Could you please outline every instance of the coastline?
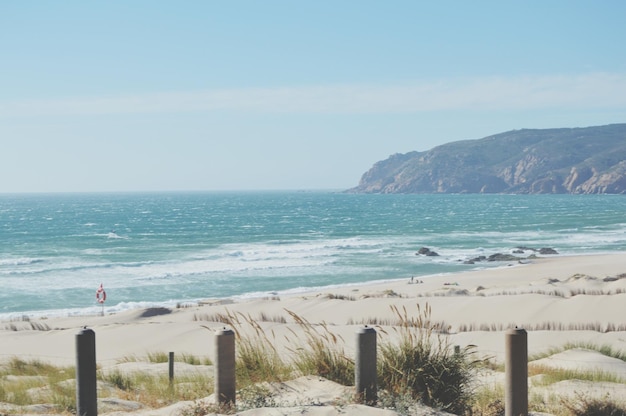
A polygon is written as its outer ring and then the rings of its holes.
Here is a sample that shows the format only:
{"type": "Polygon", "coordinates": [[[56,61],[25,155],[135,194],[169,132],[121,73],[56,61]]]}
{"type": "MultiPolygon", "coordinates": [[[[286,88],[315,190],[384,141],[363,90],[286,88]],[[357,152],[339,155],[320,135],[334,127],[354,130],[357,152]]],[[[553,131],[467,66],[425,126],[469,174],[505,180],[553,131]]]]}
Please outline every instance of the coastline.
{"type": "MultiPolygon", "coordinates": [[[[73,362],[73,348],[67,347],[73,339],[71,332],[86,325],[98,332],[102,329],[102,346],[98,355],[105,361],[114,361],[124,356],[158,350],[175,350],[203,356],[212,354],[211,348],[206,348],[207,341],[199,341],[208,335],[193,316],[221,313],[226,310],[254,315],[286,316],[285,310],[293,311],[311,322],[326,322],[338,327],[356,327],[354,323],[388,319],[392,316],[390,304],[413,311],[417,304],[429,304],[432,309],[432,318],[450,325],[451,337],[462,344],[472,343],[483,349],[479,337],[490,338],[490,331],[480,331],[480,326],[508,327],[512,324],[521,326],[540,325],[547,322],[559,322],[565,325],[574,325],[578,323],[625,324],[620,313],[626,303],[626,251],[621,253],[537,258],[528,263],[449,274],[415,278],[415,283],[410,284],[410,279],[399,279],[356,285],[346,285],[292,294],[280,294],[243,299],[207,299],[194,306],[175,308],[155,307],[131,310],[114,314],[35,318],[22,321],[14,319],[0,321],[4,341],[0,346],[0,356],[25,355],[69,363],[73,362]],[[66,338],[64,344],[69,351],[56,347],[56,342],[46,343],[46,350],[39,351],[34,340],[37,335],[54,340],[66,338]],[[115,339],[127,339],[124,333],[146,328],[142,342],[120,343],[115,339]],[[146,310],[169,310],[166,314],[142,317],[146,310]],[[49,330],[38,331],[30,328],[37,321],[49,330]],[[169,326],[186,327],[184,337],[180,329],[169,333],[169,326]],[[471,330],[461,330],[463,325],[476,327],[471,330]],[[606,283],[603,278],[621,276],[606,283]],[[32,344],[25,349],[23,343],[32,344]]],[[[535,343],[530,339],[531,354],[548,346],[549,342],[535,343]]],[[[612,344],[610,332],[597,336],[612,344]]],[[[616,346],[626,351],[626,340],[619,342],[615,340],[616,346]]],[[[490,343],[487,351],[502,352],[490,343]]],[[[547,332],[585,332],[560,330],[547,332]]]]}
{"type": "MultiPolygon", "coordinates": [[[[117,368],[129,357],[144,358],[151,353],[172,352],[214,359],[214,331],[223,327],[215,318],[220,314],[238,314],[254,320],[269,334],[276,348],[287,353],[292,346],[287,340],[300,330],[291,313],[313,324],[325,324],[340,339],[347,356],[355,352],[355,331],[365,323],[379,329],[379,339],[392,332],[394,316],[393,307],[415,316],[428,305],[432,312],[431,319],[447,329],[450,345],[474,346],[479,357],[503,363],[505,350],[504,332],[515,325],[527,329],[529,357],[543,354],[546,365],[597,366],[624,378],[624,383],[611,387],[612,397],[626,401],[626,362],[609,362],[584,349],[564,358],[553,358],[550,352],[567,344],[608,346],[617,351],[626,351],[626,322],[624,315],[626,300],[626,252],[607,254],[537,258],[527,263],[423,278],[395,280],[367,284],[327,288],[320,291],[246,299],[207,299],[198,305],[180,308],[147,308],[100,316],[51,317],[24,321],[0,321],[0,362],[16,357],[27,360],[39,360],[62,366],[73,366],[75,362],[75,336],[84,325],[96,331],[97,364],[103,370],[117,368]]],[[[584,386],[585,391],[604,393],[608,387],[584,386]]],[[[490,383],[501,383],[501,376],[492,376],[490,383]]],[[[560,385],[565,395],[574,392],[560,385]]],[[[143,369],[152,367],[144,364],[143,369]]]]}
{"type": "Polygon", "coordinates": [[[490,263],[463,264],[469,260],[498,253],[511,253],[524,246],[524,258],[536,249],[553,247],[562,255],[623,251],[625,227],[618,214],[624,211],[624,199],[597,196],[532,195],[381,195],[307,194],[286,192],[274,193],[211,195],[121,195],[115,196],[81,195],[4,200],[8,224],[0,262],[3,290],[0,294],[0,312],[18,320],[23,315],[82,314],[100,311],[93,294],[102,282],[109,295],[104,312],[162,306],[176,308],[176,303],[211,298],[270,296],[261,292],[291,290],[300,294],[314,290],[329,290],[328,285],[379,281],[458,272],[497,265],[490,263]],[[415,256],[422,246],[438,253],[439,257],[415,256]],[[103,203],[111,209],[102,212],[103,203]]]}
{"type": "MultiPolygon", "coordinates": [[[[183,307],[190,307],[199,306],[208,301],[212,302],[219,301],[233,301],[238,303],[275,296],[285,297],[300,296],[305,296],[322,292],[349,290],[353,288],[391,284],[408,281],[411,277],[420,280],[433,278],[431,277],[462,275],[470,272],[494,269],[507,268],[520,265],[527,261],[526,258],[520,258],[520,262],[497,262],[501,263],[507,263],[494,266],[485,262],[482,266],[478,263],[474,269],[457,272],[445,272],[429,274],[417,274],[413,276],[397,277],[360,282],[341,283],[322,286],[308,287],[301,286],[282,290],[272,290],[261,292],[251,292],[235,295],[214,298],[184,299],[174,299],[166,301],[129,301],[121,302],[116,305],[104,305],[104,314],[112,315],[150,308],[168,308],[175,309],[183,307]]],[[[97,316],[102,314],[102,305],[98,305],[94,300],[94,304],[88,307],[80,307],[68,309],[31,310],[0,313],[0,322],[7,321],[17,321],[27,319],[58,319],[72,317],[82,317],[97,316]]],[[[584,255],[598,255],[596,254],[580,254],[584,255]]],[[[563,257],[577,257],[573,256],[560,256],[563,257]]]]}
{"type": "Polygon", "coordinates": [[[174,309],[199,306],[207,302],[224,301],[228,302],[233,301],[238,303],[275,296],[285,297],[300,296],[305,296],[322,292],[337,291],[345,292],[355,288],[402,283],[409,281],[412,277],[417,280],[430,279],[445,276],[452,276],[451,280],[455,280],[454,276],[463,276],[482,271],[506,269],[522,266],[528,263],[545,261],[551,259],[562,259],[592,256],[614,255],[621,252],[610,252],[601,253],[561,254],[548,257],[538,257],[531,259],[520,257],[519,261],[497,261],[497,266],[487,261],[476,263],[474,268],[461,271],[418,274],[358,282],[342,283],[310,287],[303,286],[280,290],[271,290],[260,292],[249,292],[236,295],[224,296],[213,298],[204,298],[174,299],[159,301],[138,300],[134,301],[122,301],[115,305],[100,305],[95,302],[90,306],[65,309],[50,309],[17,311],[0,313],[0,322],[25,320],[58,319],[73,317],[85,317],[101,315],[103,310],[105,315],[113,315],[151,308],[169,308],[174,309]]]}

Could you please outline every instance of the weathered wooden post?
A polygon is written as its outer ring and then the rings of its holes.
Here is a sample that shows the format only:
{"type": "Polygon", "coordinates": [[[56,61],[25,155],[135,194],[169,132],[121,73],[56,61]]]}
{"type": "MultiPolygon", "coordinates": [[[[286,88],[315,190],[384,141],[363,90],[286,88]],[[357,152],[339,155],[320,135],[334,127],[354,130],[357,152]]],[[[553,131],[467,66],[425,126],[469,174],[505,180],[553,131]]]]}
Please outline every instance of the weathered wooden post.
{"type": "Polygon", "coordinates": [[[377,347],[376,338],[377,334],[374,328],[366,325],[357,330],[356,334],[357,338],[356,342],[355,373],[355,383],[357,398],[367,404],[375,404],[377,400],[377,347]]]}
{"type": "Polygon", "coordinates": [[[234,407],[236,396],[235,356],[235,335],[233,331],[224,327],[216,332],[215,367],[215,390],[216,400],[219,405],[225,407],[234,407]]]}
{"type": "Polygon", "coordinates": [[[96,361],[95,332],[85,326],[76,336],[76,396],[77,416],[97,416],[97,394],[96,361]]]}
{"type": "Polygon", "coordinates": [[[174,378],[174,352],[169,352],[169,361],[168,359],[169,367],[169,383],[172,384],[173,384],[174,378]]]}
{"type": "Polygon", "coordinates": [[[528,356],[527,333],[524,329],[516,328],[507,331],[505,335],[505,416],[528,416],[528,356]]]}

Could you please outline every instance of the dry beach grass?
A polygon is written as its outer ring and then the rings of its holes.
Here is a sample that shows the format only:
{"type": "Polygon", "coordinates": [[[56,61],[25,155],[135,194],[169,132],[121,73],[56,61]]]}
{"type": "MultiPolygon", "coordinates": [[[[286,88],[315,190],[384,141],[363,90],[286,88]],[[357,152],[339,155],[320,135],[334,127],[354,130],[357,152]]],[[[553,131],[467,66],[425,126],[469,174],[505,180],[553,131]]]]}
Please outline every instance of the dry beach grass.
{"type": "MultiPolygon", "coordinates": [[[[535,259],[532,263],[453,275],[419,278],[423,283],[409,284],[409,279],[370,285],[338,288],[322,293],[242,301],[208,300],[200,305],[170,310],[133,311],[114,315],[40,319],[31,318],[0,323],[1,340],[0,413],[64,413],[72,410],[75,335],[84,324],[95,330],[100,381],[99,413],[148,415],[195,414],[212,410],[212,383],[213,331],[226,325],[237,329],[238,366],[237,371],[241,415],[297,414],[305,410],[310,414],[435,414],[428,407],[411,407],[416,400],[459,413],[471,407],[474,414],[495,415],[501,410],[505,330],[516,324],[529,330],[529,374],[531,410],[558,415],[582,414],[600,403],[616,403],[616,409],[626,401],[626,253],[607,255],[535,259]],[[463,406],[456,408],[428,398],[422,385],[415,394],[398,386],[411,384],[407,381],[388,380],[400,364],[392,361],[413,350],[424,335],[433,346],[429,363],[441,359],[447,369],[455,345],[460,345],[469,378],[460,382],[468,389],[452,393],[463,406]],[[371,408],[354,402],[353,365],[356,329],[363,324],[376,326],[379,342],[379,408],[371,408]],[[166,352],[174,351],[178,360],[174,387],[168,386],[166,352]]],[[[402,364],[411,367],[426,366],[415,361],[402,364]]]]}

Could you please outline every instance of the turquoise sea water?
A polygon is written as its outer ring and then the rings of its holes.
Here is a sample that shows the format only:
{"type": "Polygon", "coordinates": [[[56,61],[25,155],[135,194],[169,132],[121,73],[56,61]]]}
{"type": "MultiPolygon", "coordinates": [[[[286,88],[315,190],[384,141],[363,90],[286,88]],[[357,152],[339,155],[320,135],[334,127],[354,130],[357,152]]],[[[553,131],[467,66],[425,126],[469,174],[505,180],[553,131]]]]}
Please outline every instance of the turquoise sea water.
{"type": "Polygon", "coordinates": [[[512,252],[516,246],[551,247],[563,255],[626,251],[626,197],[617,195],[361,195],[325,192],[226,192],[212,193],[0,195],[0,317],[92,313],[101,310],[94,295],[101,282],[108,296],[103,309],[110,312],[155,305],[169,305],[209,298],[265,296],[269,293],[300,292],[322,287],[457,272],[480,267],[498,267],[501,263],[462,264],[475,256],[512,252]],[[416,251],[424,245],[439,253],[439,257],[416,256],[416,251]]]}

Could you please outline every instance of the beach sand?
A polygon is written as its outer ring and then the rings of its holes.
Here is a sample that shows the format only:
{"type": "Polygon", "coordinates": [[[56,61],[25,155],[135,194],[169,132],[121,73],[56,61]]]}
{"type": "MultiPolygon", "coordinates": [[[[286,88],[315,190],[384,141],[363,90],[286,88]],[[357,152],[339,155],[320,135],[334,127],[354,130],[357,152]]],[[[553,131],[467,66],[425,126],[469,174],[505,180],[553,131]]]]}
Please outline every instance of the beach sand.
{"type": "MultiPolygon", "coordinates": [[[[0,322],[0,361],[16,357],[40,360],[58,365],[75,365],[75,335],[84,325],[96,331],[97,364],[104,370],[118,366],[124,357],[146,357],[148,353],[169,352],[214,358],[215,331],[225,325],[213,320],[219,314],[248,316],[259,322],[265,332],[272,335],[278,349],[289,351],[289,340],[300,329],[289,312],[314,324],[326,323],[331,331],[340,337],[347,354],[354,354],[357,328],[367,323],[393,337],[390,325],[397,318],[391,306],[414,316],[429,306],[432,320],[448,328],[450,345],[475,345],[477,354],[502,364],[505,354],[505,330],[516,326],[527,330],[529,356],[546,355],[536,363],[547,366],[610,372],[626,380],[626,362],[581,347],[549,353],[569,343],[607,345],[618,351],[626,351],[626,253],[600,255],[540,258],[519,263],[506,264],[501,267],[455,274],[404,279],[374,284],[336,288],[314,293],[238,301],[209,298],[200,305],[170,310],[158,308],[132,311],[112,315],[38,319],[27,321],[0,322]]],[[[337,400],[346,396],[345,388],[316,377],[303,377],[283,386],[280,401],[286,403],[316,402],[306,411],[311,415],[356,414],[386,415],[394,412],[357,405],[336,406],[337,400]]],[[[534,394],[574,394],[581,391],[602,396],[609,392],[614,399],[626,400],[626,383],[594,383],[571,381],[534,389],[532,377],[529,383],[534,394]]],[[[248,410],[245,415],[299,414],[303,405],[292,408],[248,410]]],[[[176,414],[186,403],[181,403],[162,409],[143,409],[133,412],[139,415],[176,414]]],[[[166,371],[163,365],[132,363],[133,371],[166,371]]],[[[493,373],[484,377],[485,383],[501,383],[503,374],[493,373]]]]}

